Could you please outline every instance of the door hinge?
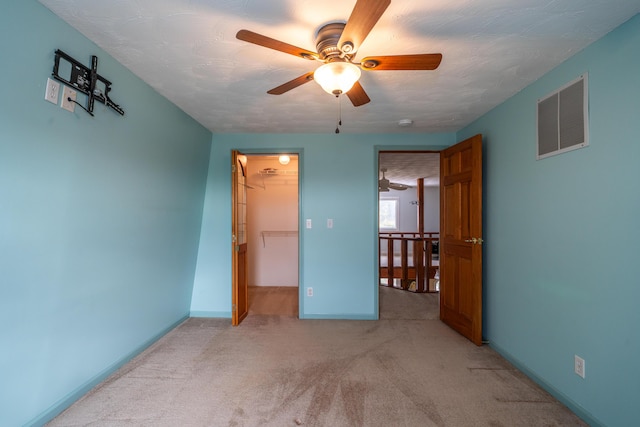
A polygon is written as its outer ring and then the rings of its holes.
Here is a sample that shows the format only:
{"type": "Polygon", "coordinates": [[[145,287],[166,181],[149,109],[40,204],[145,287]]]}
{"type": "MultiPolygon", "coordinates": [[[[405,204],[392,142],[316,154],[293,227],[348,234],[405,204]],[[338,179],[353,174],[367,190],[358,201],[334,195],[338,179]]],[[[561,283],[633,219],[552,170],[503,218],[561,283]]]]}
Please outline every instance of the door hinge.
{"type": "Polygon", "coordinates": [[[237,307],[236,304],[232,304],[232,312],[236,312],[237,311],[237,307]]]}
{"type": "Polygon", "coordinates": [[[240,247],[239,245],[235,245],[234,247],[234,251],[237,252],[239,252],[240,247]]]}
{"type": "Polygon", "coordinates": [[[236,166],[237,165],[233,164],[231,165],[232,173],[235,173],[236,171],[236,166]]]}

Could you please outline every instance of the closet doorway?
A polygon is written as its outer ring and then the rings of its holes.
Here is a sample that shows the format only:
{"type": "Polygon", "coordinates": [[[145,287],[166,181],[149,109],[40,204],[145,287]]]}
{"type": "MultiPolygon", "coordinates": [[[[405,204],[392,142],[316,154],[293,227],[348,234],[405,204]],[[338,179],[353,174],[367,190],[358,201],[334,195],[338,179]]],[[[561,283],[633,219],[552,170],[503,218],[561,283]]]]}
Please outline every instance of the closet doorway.
{"type": "Polygon", "coordinates": [[[247,180],[246,213],[248,245],[247,267],[249,308],[248,315],[276,315],[294,317],[299,317],[299,181],[298,177],[299,157],[296,153],[261,154],[247,154],[247,180]]]}

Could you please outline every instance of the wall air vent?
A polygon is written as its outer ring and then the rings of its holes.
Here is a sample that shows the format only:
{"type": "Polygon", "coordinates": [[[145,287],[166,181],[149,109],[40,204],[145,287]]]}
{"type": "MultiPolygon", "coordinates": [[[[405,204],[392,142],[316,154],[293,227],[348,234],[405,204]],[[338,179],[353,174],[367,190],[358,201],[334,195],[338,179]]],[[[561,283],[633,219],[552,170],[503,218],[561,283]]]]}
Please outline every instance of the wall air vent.
{"type": "Polygon", "coordinates": [[[588,100],[587,73],[547,96],[538,100],[537,109],[537,160],[583,147],[589,146],[588,129],[588,100]]]}

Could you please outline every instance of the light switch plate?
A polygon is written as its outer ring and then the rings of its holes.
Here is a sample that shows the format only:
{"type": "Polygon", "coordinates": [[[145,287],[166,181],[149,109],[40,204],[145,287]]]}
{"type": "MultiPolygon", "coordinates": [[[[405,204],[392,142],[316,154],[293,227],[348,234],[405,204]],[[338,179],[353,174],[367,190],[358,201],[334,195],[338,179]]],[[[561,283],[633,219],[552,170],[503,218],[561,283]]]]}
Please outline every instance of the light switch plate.
{"type": "Polygon", "coordinates": [[[577,355],[575,355],[574,358],[574,370],[577,375],[583,378],[585,378],[585,360],[577,355]]]}

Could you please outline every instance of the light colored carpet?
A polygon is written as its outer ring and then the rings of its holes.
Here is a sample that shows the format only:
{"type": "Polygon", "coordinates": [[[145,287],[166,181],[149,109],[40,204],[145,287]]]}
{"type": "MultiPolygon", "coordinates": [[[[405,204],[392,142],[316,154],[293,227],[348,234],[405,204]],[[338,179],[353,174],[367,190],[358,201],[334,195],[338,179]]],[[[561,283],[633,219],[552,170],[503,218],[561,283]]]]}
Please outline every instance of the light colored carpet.
{"type": "MultiPolygon", "coordinates": [[[[407,292],[400,289],[380,286],[380,318],[386,320],[428,320],[439,319],[439,293],[417,293],[407,292]]],[[[298,317],[298,287],[260,287],[249,287],[249,315],[276,315],[292,317],[298,317]]]]}
{"type": "Polygon", "coordinates": [[[298,317],[298,297],[299,287],[263,287],[265,286],[253,287],[249,287],[249,315],[253,315],[257,314],[264,315],[276,315],[292,317],[298,317]]]}
{"type": "Polygon", "coordinates": [[[379,289],[380,300],[379,309],[379,316],[381,320],[434,320],[439,319],[439,293],[414,293],[395,288],[380,286],[379,289]]]}
{"type": "MultiPolygon", "coordinates": [[[[585,426],[582,421],[488,347],[477,347],[437,320],[419,319],[421,315],[407,311],[396,314],[418,319],[384,319],[377,321],[299,320],[294,316],[250,314],[240,327],[232,327],[228,319],[188,319],[52,421],[51,426],[403,426],[585,426]]],[[[387,299],[407,297],[403,291],[381,289],[381,306],[395,307],[398,303],[387,299]]]]}

